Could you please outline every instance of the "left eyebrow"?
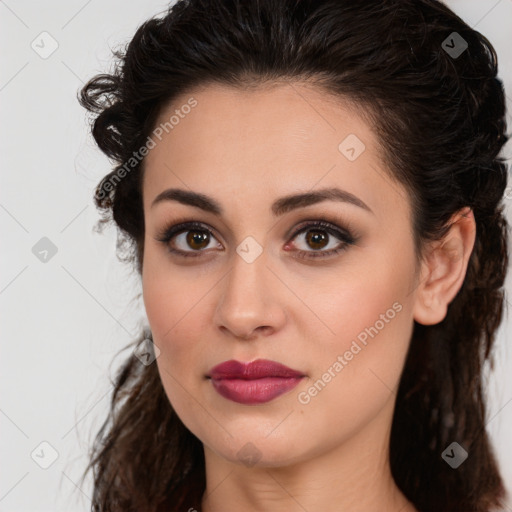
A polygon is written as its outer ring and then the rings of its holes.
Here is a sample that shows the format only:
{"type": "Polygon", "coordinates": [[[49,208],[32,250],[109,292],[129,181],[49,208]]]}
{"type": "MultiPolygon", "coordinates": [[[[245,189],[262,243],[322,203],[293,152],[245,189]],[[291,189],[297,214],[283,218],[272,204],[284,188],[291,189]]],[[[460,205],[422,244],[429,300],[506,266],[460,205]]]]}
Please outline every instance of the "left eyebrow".
{"type": "Polygon", "coordinates": [[[351,204],[363,209],[373,214],[369,206],[356,196],[349,192],[338,188],[325,188],[316,191],[293,195],[286,196],[275,201],[272,206],[272,211],[275,216],[281,215],[298,208],[307,206],[321,202],[326,200],[343,202],[351,204]]]}
{"type": "MultiPolygon", "coordinates": [[[[348,203],[356,206],[374,214],[368,205],[356,196],[349,192],[338,188],[325,188],[312,192],[290,195],[278,199],[271,205],[271,210],[274,216],[279,216],[299,208],[304,207],[328,200],[348,203]]],[[[181,189],[171,188],[163,191],[152,201],[151,209],[157,204],[164,201],[177,201],[183,204],[199,208],[203,210],[218,216],[223,215],[224,211],[222,207],[215,199],[203,194],[181,189]]]]}

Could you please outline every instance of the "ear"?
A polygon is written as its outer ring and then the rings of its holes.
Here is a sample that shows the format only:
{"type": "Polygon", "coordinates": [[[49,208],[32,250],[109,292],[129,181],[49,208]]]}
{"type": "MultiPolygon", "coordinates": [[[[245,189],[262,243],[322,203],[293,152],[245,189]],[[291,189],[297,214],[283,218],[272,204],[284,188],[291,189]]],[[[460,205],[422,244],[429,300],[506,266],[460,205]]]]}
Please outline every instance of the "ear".
{"type": "Polygon", "coordinates": [[[419,323],[425,325],[433,325],[439,323],[445,318],[448,306],[455,297],[462,286],[466,273],[469,259],[474,246],[476,234],[476,224],[471,208],[467,207],[452,216],[450,220],[451,227],[442,240],[431,243],[427,250],[427,254],[422,263],[420,274],[420,283],[416,291],[416,297],[413,310],[414,319],[419,323]]]}

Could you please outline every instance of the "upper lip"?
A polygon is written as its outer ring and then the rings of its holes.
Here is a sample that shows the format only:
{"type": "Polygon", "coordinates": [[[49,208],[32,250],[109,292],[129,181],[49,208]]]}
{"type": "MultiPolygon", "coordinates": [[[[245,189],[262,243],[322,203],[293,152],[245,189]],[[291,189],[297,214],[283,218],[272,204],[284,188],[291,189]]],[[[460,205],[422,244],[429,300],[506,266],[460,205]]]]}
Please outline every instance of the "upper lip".
{"type": "Polygon", "coordinates": [[[207,376],[213,379],[242,379],[249,380],[270,377],[279,377],[283,378],[300,377],[306,376],[302,373],[292,369],[284,365],[274,361],[263,359],[258,359],[254,361],[246,363],[235,360],[226,361],[212,368],[207,376]]]}

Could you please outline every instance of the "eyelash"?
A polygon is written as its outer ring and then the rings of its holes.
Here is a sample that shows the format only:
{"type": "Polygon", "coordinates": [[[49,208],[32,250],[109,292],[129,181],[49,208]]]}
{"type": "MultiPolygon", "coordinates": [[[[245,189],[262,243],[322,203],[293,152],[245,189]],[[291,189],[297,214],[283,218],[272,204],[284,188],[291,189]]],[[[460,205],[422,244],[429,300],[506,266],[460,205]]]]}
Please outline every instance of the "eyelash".
{"type": "MultiPolygon", "coordinates": [[[[353,234],[352,230],[339,228],[335,225],[325,219],[320,219],[313,221],[306,221],[300,224],[288,240],[291,241],[296,238],[299,234],[305,233],[314,228],[319,228],[318,231],[325,231],[336,238],[341,239],[341,246],[327,251],[318,250],[306,251],[301,250],[293,251],[297,253],[296,257],[303,259],[326,258],[341,253],[356,243],[359,237],[353,234]]],[[[194,221],[188,221],[166,227],[156,235],[156,240],[164,244],[168,249],[172,253],[182,257],[200,257],[205,250],[192,251],[183,251],[172,248],[169,243],[174,237],[184,232],[193,231],[202,231],[214,236],[213,232],[204,224],[194,221]]]]}

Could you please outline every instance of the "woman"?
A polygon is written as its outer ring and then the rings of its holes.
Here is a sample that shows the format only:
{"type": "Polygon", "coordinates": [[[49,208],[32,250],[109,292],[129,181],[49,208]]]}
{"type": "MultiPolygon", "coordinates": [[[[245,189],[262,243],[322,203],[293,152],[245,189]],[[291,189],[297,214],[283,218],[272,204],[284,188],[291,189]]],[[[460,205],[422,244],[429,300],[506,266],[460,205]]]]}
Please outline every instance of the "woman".
{"type": "Polygon", "coordinates": [[[490,511],[503,504],[505,490],[487,433],[481,374],[502,318],[503,286],[507,268],[506,227],[501,204],[508,170],[498,155],[506,140],[504,89],[497,76],[496,54],[490,42],[438,1],[258,0],[179,0],[164,17],[148,20],[137,31],[112,73],[95,76],[81,91],[80,103],[95,115],[92,132],[98,145],[117,165],[97,186],[95,202],[104,213],[102,223],[113,219],[139,273],[150,331],[142,333],[116,379],[110,414],[98,434],[89,465],[94,471],[93,511],[314,511],[490,511]]]}

